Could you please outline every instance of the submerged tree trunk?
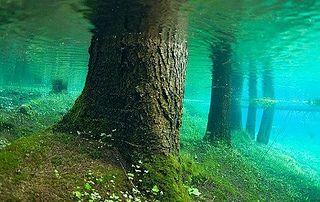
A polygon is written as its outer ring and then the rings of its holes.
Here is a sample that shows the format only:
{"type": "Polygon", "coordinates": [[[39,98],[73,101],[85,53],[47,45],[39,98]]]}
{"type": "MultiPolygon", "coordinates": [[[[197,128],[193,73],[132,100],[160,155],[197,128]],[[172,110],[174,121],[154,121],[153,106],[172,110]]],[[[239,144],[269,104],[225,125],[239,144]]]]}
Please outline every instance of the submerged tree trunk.
{"type": "Polygon", "coordinates": [[[272,73],[270,69],[266,69],[264,72],[263,77],[263,83],[264,99],[267,99],[265,108],[263,112],[262,119],[260,125],[259,131],[257,137],[257,142],[265,144],[268,144],[271,132],[273,120],[275,109],[272,99],[274,99],[274,89],[272,73]]]}
{"type": "Polygon", "coordinates": [[[29,68],[29,66],[27,58],[27,47],[26,45],[23,45],[18,47],[25,51],[17,52],[16,57],[13,74],[12,77],[13,77],[12,80],[14,84],[23,85],[21,84],[26,84],[31,81],[31,76],[29,68]]]}
{"type": "Polygon", "coordinates": [[[212,87],[211,96],[211,101],[207,127],[206,133],[204,137],[204,140],[214,143],[219,142],[223,142],[230,145],[231,143],[230,120],[231,91],[231,80],[230,76],[231,70],[231,45],[227,43],[222,43],[217,46],[212,47],[213,55],[212,53],[213,67],[212,87]]]}
{"type": "Polygon", "coordinates": [[[241,130],[242,128],[242,117],[241,104],[241,100],[243,85],[243,77],[240,71],[236,69],[234,69],[232,74],[231,83],[231,90],[232,88],[231,95],[231,109],[230,122],[230,126],[231,130],[241,130]]]}
{"type": "Polygon", "coordinates": [[[250,138],[254,140],[255,139],[256,127],[256,119],[257,109],[256,105],[257,91],[257,77],[256,72],[252,63],[251,63],[249,67],[249,90],[248,88],[249,94],[249,103],[247,117],[246,126],[246,130],[249,134],[250,138]]]}
{"type": "Polygon", "coordinates": [[[111,137],[123,155],[131,157],[137,153],[146,155],[161,154],[177,154],[179,150],[179,129],[181,125],[182,106],[187,52],[185,39],[180,31],[182,25],[178,10],[176,1],[164,0],[143,1],[137,0],[113,0],[109,1],[97,0],[96,9],[92,21],[95,26],[91,42],[89,68],[84,90],[71,109],[57,126],[57,130],[66,132],[75,131],[85,132],[99,138],[101,134],[111,137]]]}
{"type": "Polygon", "coordinates": [[[55,79],[51,81],[52,86],[51,93],[57,94],[62,93],[67,93],[68,91],[68,81],[67,81],[63,79],[55,79]]]}

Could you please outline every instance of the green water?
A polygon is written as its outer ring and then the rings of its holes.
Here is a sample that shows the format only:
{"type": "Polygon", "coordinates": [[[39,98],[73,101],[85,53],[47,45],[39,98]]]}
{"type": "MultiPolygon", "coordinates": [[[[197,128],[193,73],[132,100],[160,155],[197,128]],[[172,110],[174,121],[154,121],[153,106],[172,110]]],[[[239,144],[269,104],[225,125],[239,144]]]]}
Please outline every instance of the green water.
{"type": "MultiPolygon", "coordinates": [[[[312,0],[272,1],[245,0],[237,1],[207,0],[192,0],[181,3],[180,12],[187,22],[186,31],[188,48],[188,61],[185,86],[184,111],[181,133],[181,154],[188,168],[185,175],[191,175],[192,182],[184,182],[189,189],[189,193],[194,201],[320,201],[320,107],[318,103],[320,96],[320,2],[312,0]],[[240,87],[241,129],[232,131],[232,149],[224,146],[209,146],[201,143],[207,127],[212,85],[212,73],[213,69],[212,48],[220,44],[230,44],[232,53],[229,63],[232,67],[232,75],[237,75],[243,79],[243,88],[240,87]],[[248,87],[251,72],[257,77],[257,118],[255,127],[258,134],[264,108],[271,103],[275,103],[275,110],[271,130],[270,139],[267,145],[258,144],[245,133],[248,107],[250,100],[248,87]],[[273,97],[264,96],[264,74],[272,78],[273,97]]],[[[92,11],[87,2],[80,0],[0,0],[0,201],[16,200],[27,201],[34,200],[47,201],[54,200],[71,201],[79,199],[74,193],[83,180],[83,176],[67,176],[63,180],[63,173],[79,171],[75,170],[61,171],[61,178],[55,171],[64,168],[55,165],[32,167],[36,163],[31,160],[24,165],[31,166],[35,171],[19,176],[10,172],[19,174],[25,153],[29,155],[28,148],[38,148],[32,144],[39,139],[20,139],[42,131],[58,122],[72,106],[84,87],[88,69],[89,56],[88,51],[91,41],[93,27],[88,17],[92,11]],[[46,183],[55,183],[57,191],[53,193],[36,179],[44,177],[36,171],[44,167],[45,171],[59,178],[46,183]],[[24,180],[33,181],[38,185],[23,192],[24,180]],[[59,91],[54,88],[54,82],[62,82],[66,87],[59,91]],[[75,179],[74,184],[66,185],[70,179],[75,179]],[[14,186],[19,187],[16,191],[9,191],[14,186]]],[[[84,162],[75,160],[69,152],[56,154],[65,165],[71,166],[91,161],[91,157],[76,153],[84,162]]],[[[86,165],[88,169],[80,170],[84,172],[91,170],[102,175],[98,167],[86,165]]],[[[94,157],[95,163],[103,168],[103,164],[94,157]]],[[[99,187],[97,192],[102,195],[107,193],[99,187]]],[[[36,155],[35,161],[45,162],[36,155]]],[[[89,151],[90,156],[96,155],[95,151],[89,151]]],[[[123,197],[112,201],[125,201],[123,197]]],[[[42,153],[41,149],[31,151],[42,153]]],[[[73,152],[71,145],[68,151],[73,152]]],[[[58,143],[57,148],[63,147],[58,143]]],[[[89,200],[83,196],[82,200],[89,200]]]]}

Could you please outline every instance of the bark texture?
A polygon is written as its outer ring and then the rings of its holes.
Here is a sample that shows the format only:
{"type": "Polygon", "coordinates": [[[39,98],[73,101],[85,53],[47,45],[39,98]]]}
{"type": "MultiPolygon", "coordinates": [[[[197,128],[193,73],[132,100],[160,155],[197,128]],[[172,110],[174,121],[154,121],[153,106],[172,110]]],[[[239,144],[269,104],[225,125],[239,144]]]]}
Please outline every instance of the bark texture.
{"type": "Polygon", "coordinates": [[[231,109],[230,122],[230,126],[231,130],[241,130],[242,128],[242,116],[241,103],[241,99],[243,87],[243,77],[241,73],[237,69],[233,69],[232,77],[231,82],[231,86],[232,90],[231,95],[231,109]]]}
{"type": "Polygon", "coordinates": [[[227,144],[231,144],[230,119],[231,92],[231,45],[226,43],[222,43],[212,47],[213,55],[212,53],[213,67],[212,88],[211,97],[211,101],[207,127],[206,133],[203,139],[212,143],[220,142],[224,142],[227,144]]]}
{"type": "Polygon", "coordinates": [[[179,129],[181,125],[182,105],[187,54],[186,42],[179,30],[183,25],[177,10],[177,1],[163,0],[142,1],[136,0],[114,0],[108,1],[98,0],[95,5],[95,13],[91,19],[95,27],[89,51],[90,55],[89,69],[84,89],[73,107],[57,126],[58,130],[66,132],[75,131],[83,131],[99,138],[101,133],[110,136],[123,155],[130,156],[137,152],[149,155],[156,154],[176,154],[179,150],[179,129]]]}
{"type": "MultiPolygon", "coordinates": [[[[272,126],[275,109],[274,104],[273,105],[270,101],[271,104],[265,107],[264,111],[263,112],[262,118],[259,130],[257,137],[257,142],[264,144],[268,144],[270,137],[272,126]]],[[[263,86],[264,98],[267,99],[274,99],[274,89],[272,73],[270,69],[266,69],[264,72],[263,77],[263,86]]]]}
{"type": "Polygon", "coordinates": [[[256,73],[255,68],[252,63],[250,63],[249,70],[249,90],[248,88],[249,96],[249,103],[247,117],[246,126],[246,130],[249,134],[250,138],[254,140],[255,139],[256,127],[256,116],[257,112],[256,101],[255,101],[257,97],[257,77],[256,73]]]}

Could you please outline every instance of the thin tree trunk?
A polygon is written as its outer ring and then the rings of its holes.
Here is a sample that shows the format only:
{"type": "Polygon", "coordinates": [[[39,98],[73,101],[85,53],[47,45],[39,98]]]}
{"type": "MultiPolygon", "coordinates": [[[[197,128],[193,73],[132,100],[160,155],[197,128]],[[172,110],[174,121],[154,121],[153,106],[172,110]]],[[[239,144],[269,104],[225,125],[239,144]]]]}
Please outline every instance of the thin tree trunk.
{"type": "Polygon", "coordinates": [[[231,145],[230,119],[231,92],[231,80],[230,76],[231,70],[231,44],[222,43],[217,46],[212,46],[213,73],[212,82],[211,101],[206,134],[203,139],[212,143],[221,142],[231,145]]]}
{"type": "Polygon", "coordinates": [[[232,92],[231,93],[231,109],[230,122],[230,126],[231,130],[241,130],[242,128],[242,115],[241,104],[241,100],[243,85],[243,77],[240,71],[236,69],[234,69],[232,74],[231,85],[232,92]]]}
{"type": "MultiPolygon", "coordinates": [[[[257,137],[257,142],[264,144],[268,144],[270,137],[272,126],[275,109],[274,104],[273,105],[271,101],[269,105],[264,109],[260,126],[259,131],[257,137]]],[[[267,99],[274,99],[274,89],[272,73],[270,69],[266,69],[264,72],[263,79],[263,84],[264,98],[267,99]]]]}
{"type": "Polygon", "coordinates": [[[91,41],[89,67],[88,73],[84,89],[74,106],[57,126],[57,130],[66,132],[75,131],[84,131],[98,138],[102,134],[111,135],[114,142],[118,147],[123,155],[131,157],[137,153],[149,155],[158,154],[177,154],[179,150],[179,129],[181,125],[182,107],[187,51],[185,39],[179,31],[182,27],[176,2],[168,0],[141,1],[137,0],[113,0],[107,1],[99,0],[92,21],[96,27],[91,41]]]}
{"type": "Polygon", "coordinates": [[[272,126],[274,114],[275,111],[274,106],[269,106],[271,107],[267,107],[263,112],[262,118],[259,131],[257,137],[257,142],[265,144],[268,144],[269,142],[272,126]]]}
{"type": "Polygon", "coordinates": [[[257,97],[257,77],[256,72],[252,63],[250,63],[249,71],[249,90],[248,88],[249,94],[249,102],[247,118],[246,125],[246,130],[249,134],[250,138],[254,140],[255,139],[256,127],[256,119],[257,109],[255,101],[257,97]]]}
{"type": "Polygon", "coordinates": [[[29,66],[27,61],[26,48],[28,46],[24,45],[20,47],[18,47],[25,51],[18,52],[16,55],[14,70],[13,75],[13,83],[16,84],[20,85],[24,84],[28,84],[28,80],[29,82],[30,80],[31,75],[29,71],[29,66]]]}

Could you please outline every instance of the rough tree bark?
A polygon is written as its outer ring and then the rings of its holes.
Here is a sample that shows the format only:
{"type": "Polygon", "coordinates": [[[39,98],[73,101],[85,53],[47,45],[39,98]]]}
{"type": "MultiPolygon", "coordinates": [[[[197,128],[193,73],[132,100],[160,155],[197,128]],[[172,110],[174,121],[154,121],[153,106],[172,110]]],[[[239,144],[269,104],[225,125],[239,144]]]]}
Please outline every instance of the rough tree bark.
{"type": "Polygon", "coordinates": [[[248,91],[249,93],[249,103],[247,117],[246,126],[246,130],[249,134],[250,138],[254,140],[255,139],[256,127],[256,119],[257,109],[256,105],[257,91],[257,77],[255,69],[255,66],[251,63],[250,62],[249,71],[249,87],[248,91]]]}
{"type": "Polygon", "coordinates": [[[230,125],[230,129],[233,130],[241,130],[242,128],[242,117],[241,104],[241,100],[243,85],[243,78],[242,74],[239,70],[235,69],[232,70],[231,83],[231,106],[230,125]]]}
{"type": "Polygon", "coordinates": [[[212,143],[221,142],[231,145],[230,119],[231,92],[231,80],[230,76],[231,72],[231,47],[230,43],[221,43],[218,45],[212,46],[213,73],[212,80],[211,102],[206,133],[204,137],[204,140],[212,143]]]}
{"type": "Polygon", "coordinates": [[[108,1],[98,0],[95,5],[95,13],[91,19],[95,26],[91,42],[89,68],[84,90],[73,107],[56,127],[58,131],[70,132],[79,131],[89,133],[95,137],[100,137],[101,133],[111,137],[124,156],[132,156],[138,152],[146,155],[161,154],[176,154],[179,150],[179,129],[181,125],[182,103],[184,92],[184,84],[187,55],[186,41],[179,30],[185,25],[179,14],[177,1],[165,0],[153,0],[149,1],[133,0],[112,0],[108,1]]]}
{"type": "MultiPolygon", "coordinates": [[[[257,142],[264,144],[268,144],[270,137],[272,126],[275,109],[274,104],[273,105],[271,101],[264,109],[260,125],[259,131],[257,137],[257,142]]],[[[263,77],[263,87],[264,99],[274,99],[274,90],[273,79],[271,69],[267,68],[264,72],[263,77]]]]}

